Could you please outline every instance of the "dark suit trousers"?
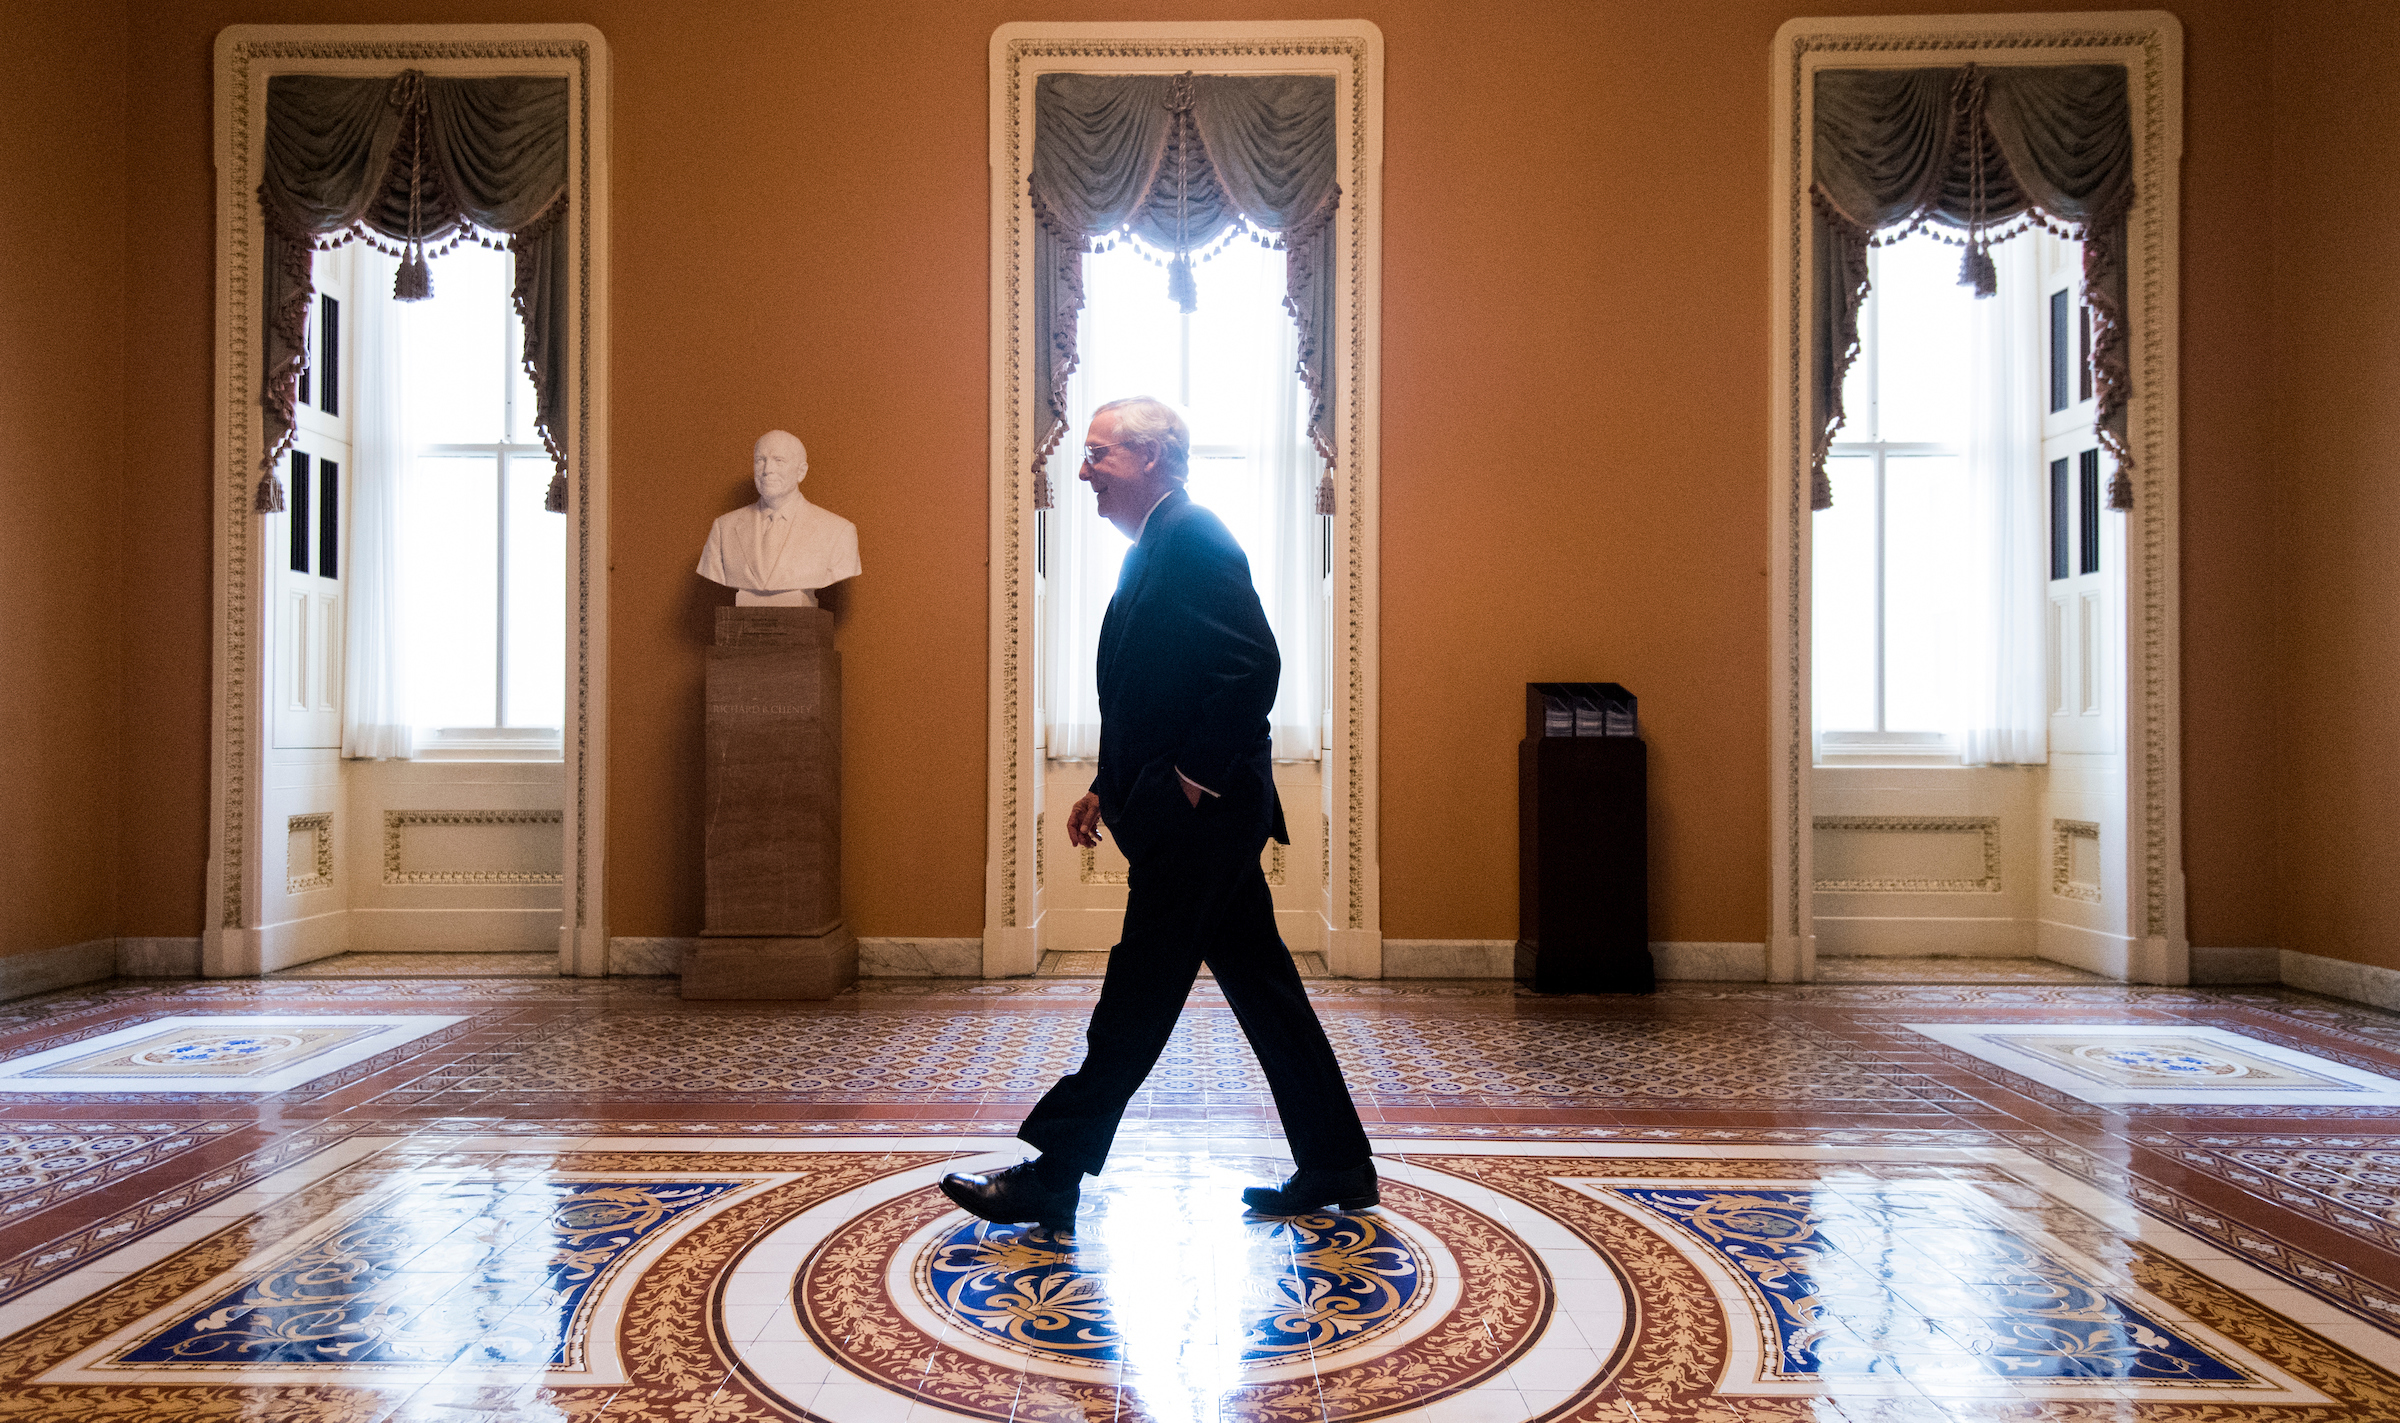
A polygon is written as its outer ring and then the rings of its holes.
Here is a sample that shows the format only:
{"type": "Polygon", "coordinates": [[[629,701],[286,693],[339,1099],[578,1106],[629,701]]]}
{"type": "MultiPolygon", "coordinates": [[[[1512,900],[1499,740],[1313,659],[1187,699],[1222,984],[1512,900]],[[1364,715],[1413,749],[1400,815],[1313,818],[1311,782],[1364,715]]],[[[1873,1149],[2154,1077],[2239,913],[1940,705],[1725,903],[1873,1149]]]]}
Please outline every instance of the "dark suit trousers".
{"type": "Polygon", "coordinates": [[[1061,1079],[1037,1104],[1017,1135],[1095,1175],[1105,1162],[1125,1105],[1142,1084],[1168,1041],[1203,962],[1211,968],[1267,1078],[1295,1161],[1302,1168],[1339,1168],[1367,1160],[1371,1149],[1331,1047],[1275,924],[1271,899],[1258,859],[1264,835],[1221,828],[1205,806],[1131,870],[1122,941],[1111,952],[1102,992],[1087,1031],[1087,1056],[1077,1071],[1061,1079]]]}

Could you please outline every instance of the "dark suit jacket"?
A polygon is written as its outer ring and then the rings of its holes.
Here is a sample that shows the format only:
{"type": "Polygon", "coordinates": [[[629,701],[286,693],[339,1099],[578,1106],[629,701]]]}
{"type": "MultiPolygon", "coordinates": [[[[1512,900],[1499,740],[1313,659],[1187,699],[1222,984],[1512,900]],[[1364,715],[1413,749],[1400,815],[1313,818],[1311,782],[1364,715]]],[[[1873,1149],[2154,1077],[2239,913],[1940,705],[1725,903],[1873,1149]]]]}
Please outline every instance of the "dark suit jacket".
{"type": "Polygon", "coordinates": [[[1280,656],[1241,548],[1221,521],[1178,488],[1153,509],[1139,541],[1128,553],[1101,628],[1096,675],[1102,726],[1098,773],[1090,789],[1100,797],[1102,816],[1129,860],[1138,860],[1197,818],[1215,832],[1242,838],[1289,840],[1273,781],[1268,717],[1280,682],[1280,656]],[[1181,788],[1178,772],[1217,794],[1191,806],[1181,788]]]}

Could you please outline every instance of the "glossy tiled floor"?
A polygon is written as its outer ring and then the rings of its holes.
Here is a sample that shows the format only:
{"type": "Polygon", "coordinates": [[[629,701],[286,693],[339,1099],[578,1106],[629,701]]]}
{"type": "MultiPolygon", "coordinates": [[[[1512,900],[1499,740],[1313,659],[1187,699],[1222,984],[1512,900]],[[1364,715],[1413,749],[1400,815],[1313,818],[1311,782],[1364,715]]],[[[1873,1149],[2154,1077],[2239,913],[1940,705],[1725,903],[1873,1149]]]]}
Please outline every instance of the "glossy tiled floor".
{"type": "Polygon", "coordinates": [[[1529,999],[1499,984],[1311,984],[1377,1141],[1385,1204],[1372,1213],[1265,1220],[1240,1213],[1237,1188],[1287,1170],[1264,1087],[1216,991],[1204,983],[1069,1238],[969,1221],[933,1189],[943,1171],[1013,1159],[1015,1120],[1077,1052],[1094,982],[879,983],[823,1006],[684,1005],[668,981],[416,977],[122,984],[0,1005],[0,1419],[633,1419],[652,1423],[1309,1420],[1908,1423],[1920,1420],[2400,1421],[2400,1017],[2283,991],[2206,992],[2060,983],[1670,987],[1652,999],[1529,999]]]}

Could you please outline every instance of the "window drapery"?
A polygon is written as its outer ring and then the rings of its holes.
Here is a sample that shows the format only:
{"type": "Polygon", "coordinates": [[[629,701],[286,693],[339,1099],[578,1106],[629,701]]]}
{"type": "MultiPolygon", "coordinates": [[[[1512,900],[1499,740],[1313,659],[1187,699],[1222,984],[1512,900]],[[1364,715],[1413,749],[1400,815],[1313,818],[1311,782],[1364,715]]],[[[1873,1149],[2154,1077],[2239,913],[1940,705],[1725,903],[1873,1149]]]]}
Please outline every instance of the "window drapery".
{"type": "Polygon", "coordinates": [[[564,410],[570,234],[566,225],[568,85],[566,79],[533,77],[443,78],[412,71],[364,78],[285,74],[268,81],[264,176],[258,189],[265,230],[263,377],[267,469],[256,494],[261,513],[283,509],[275,465],[292,438],[297,381],[304,363],[314,247],[381,238],[400,245],[394,296],[408,300],[431,294],[424,250],[500,234],[517,261],[514,301],[525,328],[524,360],[536,393],[536,422],[555,468],[548,507],[565,508],[564,457],[556,434],[564,410]]]}
{"type": "MultiPolygon", "coordinates": [[[[1243,228],[1274,237],[1288,256],[1284,304],[1298,327],[1298,374],[1310,399],[1309,429],[1318,454],[1330,465],[1334,459],[1334,427],[1320,341],[1333,327],[1335,287],[1328,263],[1340,189],[1335,179],[1335,82],[1330,76],[1106,75],[1055,73],[1040,77],[1035,94],[1035,145],[1029,180],[1036,235],[1032,328],[1043,345],[1042,428],[1033,459],[1037,507],[1052,507],[1045,465],[1069,426],[1068,382],[1077,365],[1077,320],[1084,303],[1082,256],[1113,234],[1128,233],[1169,254],[1169,290],[1187,312],[1193,309],[1192,260],[1243,228]]],[[[1331,488],[1329,475],[1319,494],[1320,511],[1331,488]]]]}
{"type": "Polygon", "coordinates": [[[1823,462],[1842,418],[1842,380],[1856,353],[1859,307],[1867,286],[1866,250],[1878,232],[1931,228],[1956,232],[1967,250],[1965,273],[1983,295],[1993,290],[1988,245],[2038,224],[2083,242],[2085,291],[2093,312],[2095,383],[2101,439],[2118,466],[2107,493],[2110,509],[2131,508],[2130,455],[2125,439],[2130,370],[2125,323],[2126,249],[2134,157],[2126,70],[2118,65],[1967,67],[1825,70],[1816,75],[1813,144],[1816,263],[1813,298],[1817,345],[1813,387],[1812,509],[1832,504],[1823,462]]]}

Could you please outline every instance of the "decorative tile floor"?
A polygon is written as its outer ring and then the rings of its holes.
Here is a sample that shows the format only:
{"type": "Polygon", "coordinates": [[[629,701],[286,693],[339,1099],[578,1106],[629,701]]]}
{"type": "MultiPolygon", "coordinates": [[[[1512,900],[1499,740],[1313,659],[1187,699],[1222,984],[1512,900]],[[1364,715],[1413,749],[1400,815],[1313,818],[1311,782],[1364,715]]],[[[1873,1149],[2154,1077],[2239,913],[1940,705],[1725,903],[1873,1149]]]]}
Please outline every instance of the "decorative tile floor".
{"type": "Polygon", "coordinates": [[[1238,1188],[1289,1170],[1270,1099],[1215,987],[1202,984],[1070,1235],[973,1223],[933,1189],[943,1171],[1012,1160],[1024,1105],[1078,1056],[1091,980],[878,982],[822,1005],[684,1005],[669,982],[331,977],[106,986],[0,1005],[0,1419],[429,1419],[1073,1423],[1406,1419],[1411,1423],[1934,1423],[1938,1420],[2284,1423],[2400,1420],[2400,1107],[2377,1105],[2400,1076],[2400,1017],[2286,991],[2154,990],[2079,982],[1670,986],[1652,998],[1538,998],[1496,983],[1311,983],[1376,1141],[1385,1201],[1375,1212],[1266,1220],[1239,1211],[1238,1188]]]}

